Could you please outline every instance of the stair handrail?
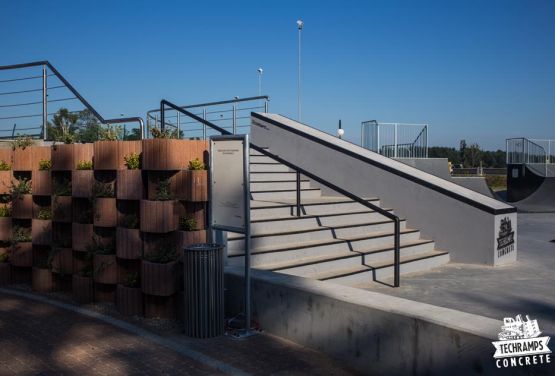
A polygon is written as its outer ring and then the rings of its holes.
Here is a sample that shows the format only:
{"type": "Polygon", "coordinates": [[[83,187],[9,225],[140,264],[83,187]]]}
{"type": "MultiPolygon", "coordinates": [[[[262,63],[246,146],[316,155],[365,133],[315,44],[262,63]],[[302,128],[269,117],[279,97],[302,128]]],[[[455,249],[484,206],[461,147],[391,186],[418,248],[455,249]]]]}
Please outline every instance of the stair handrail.
{"type": "MultiPolygon", "coordinates": [[[[327,187],[336,192],[345,196],[393,221],[394,225],[394,287],[400,287],[400,218],[395,214],[367,201],[351,192],[344,189],[278,156],[250,142],[249,146],[253,149],[270,158],[292,169],[296,172],[296,216],[301,217],[301,174],[327,187]]],[[[232,133],[168,101],[163,99],[160,103],[161,124],[164,124],[165,118],[164,112],[166,106],[178,111],[187,116],[219,132],[223,135],[231,135],[232,133]]]]}
{"type": "MultiPolygon", "coordinates": [[[[133,122],[139,123],[141,138],[144,138],[144,120],[140,117],[132,117],[108,119],[104,119],[96,110],[68,81],[48,60],[44,60],[40,61],[10,65],[0,66],[0,70],[7,70],[25,68],[37,66],[47,66],[52,72],[92,114],[103,124],[113,124],[133,122]]],[[[46,133],[42,136],[46,137],[46,133]]]]}

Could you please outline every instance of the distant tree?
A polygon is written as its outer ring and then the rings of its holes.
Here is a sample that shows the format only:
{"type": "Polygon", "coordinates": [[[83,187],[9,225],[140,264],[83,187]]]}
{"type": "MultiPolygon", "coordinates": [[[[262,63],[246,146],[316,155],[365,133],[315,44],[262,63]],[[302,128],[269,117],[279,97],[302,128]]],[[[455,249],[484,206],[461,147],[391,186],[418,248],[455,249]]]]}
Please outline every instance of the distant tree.
{"type": "Polygon", "coordinates": [[[57,141],[66,143],[70,143],[75,142],[76,138],[75,133],[78,127],[77,122],[79,117],[78,114],[71,112],[66,108],[62,108],[53,116],[52,123],[47,123],[47,136],[49,140],[57,141]]]}
{"type": "Polygon", "coordinates": [[[80,142],[88,143],[93,142],[99,140],[101,132],[101,124],[91,111],[87,109],[81,111],[77,122],[78,128],[78,137],[77,137],[80,142]]]}
{"type": "Polygon", "coordinates": [[[468,147],[464,149],[464,167],[478,167],[482,156],[482,152],[478,144],[474,143],[475,144],[472,144],[468,147]]]}
{"type": "Polygon", "coordinates": [[[138,128],[135,128],[131,129],[131,132],[125,132],[123,138],[125,140],[140,140],[141,138],[140,129],[138,128]]]}

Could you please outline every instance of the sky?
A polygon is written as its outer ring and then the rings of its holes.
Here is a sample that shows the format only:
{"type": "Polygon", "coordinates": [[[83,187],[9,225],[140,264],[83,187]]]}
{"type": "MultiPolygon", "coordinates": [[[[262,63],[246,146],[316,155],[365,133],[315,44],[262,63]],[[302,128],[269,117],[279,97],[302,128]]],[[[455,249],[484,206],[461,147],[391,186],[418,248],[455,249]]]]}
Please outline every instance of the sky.
{"type": "Polygon", "coordinates": [[[271,96],[270,111],[297,118],[297,19],[303,19],[301,83],[302,122],[334,134],[341,118],[346,139],[360,143],[360,122],[372,119],[384,122],[428,123],[430,145],[458,146],[462,138],[485,149],[503,149],[507,137],[555,138],[555,0],[343,1],[82,1],[0,0],[0,66],[48,59],[105,118],[124,116],[145,116],[146,111],[158,107],[161,98],[183,105],[258,95],[258,68],[263,66],[262,93],[271,96]]]}

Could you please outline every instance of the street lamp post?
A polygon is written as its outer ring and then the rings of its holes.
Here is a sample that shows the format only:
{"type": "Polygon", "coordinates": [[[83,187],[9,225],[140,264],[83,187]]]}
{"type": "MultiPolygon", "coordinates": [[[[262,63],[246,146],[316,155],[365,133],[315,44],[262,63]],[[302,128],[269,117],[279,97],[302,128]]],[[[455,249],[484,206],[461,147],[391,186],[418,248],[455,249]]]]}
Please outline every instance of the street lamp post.
{"type": "Polygon", "coordinates": [[[296,23],[297,23],[298,33],[298,102],[298,120],[300,123],[301,119],[301,33],[304,25],[303,21],[299,19],[296,23]]]}
{"type": "Polygon", "coordinates": [[[261,96],[262,90],[262,81],[263,69],[264,68],[260,67],[257,69],[258,75],[258,95],[261,96]]]}
{"type": "Polygon", "coordinates": [[[344,134],[344,129],[342,129],[342,123],[340,119],[339,121],[337,133],[339,139],[343,139],[342,138],[344,134]]]}

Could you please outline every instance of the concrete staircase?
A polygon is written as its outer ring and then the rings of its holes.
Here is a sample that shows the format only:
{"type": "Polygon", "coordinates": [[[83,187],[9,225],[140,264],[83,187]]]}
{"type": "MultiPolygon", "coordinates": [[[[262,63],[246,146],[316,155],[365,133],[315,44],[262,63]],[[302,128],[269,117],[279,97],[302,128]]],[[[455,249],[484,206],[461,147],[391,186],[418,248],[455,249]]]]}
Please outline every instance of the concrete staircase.
{"type": "MultiPolygon", "coordinates": [[[[356,202],[344,197],[323,196],[321,190],[312,186],[310,181],[306,179],[301,181],[302,199],[302,217],[295,216],[296,174],[287,167],[251,149],[250,161],[251,197],[251,226],[252,236],[251,265],[256,268],[333,282],[353,286],[363,286],[377,281],[388,283],[393,276],[393,252],[394,226],[392,221],[380,214],[356,202]]],[[[418,230],[407,227],[406,221],[401,221],[401,274],[423,271],[449,262],[449,253],[435,249],[435,241],[422,239],[418,230]]],[[[228,233],[228,259],[230,264],[242,264],[244,260],[244,239],[243,235],[228,233]]],[[[379,206],[379,199],[371,197],[367,201],[379,206]]]]}

